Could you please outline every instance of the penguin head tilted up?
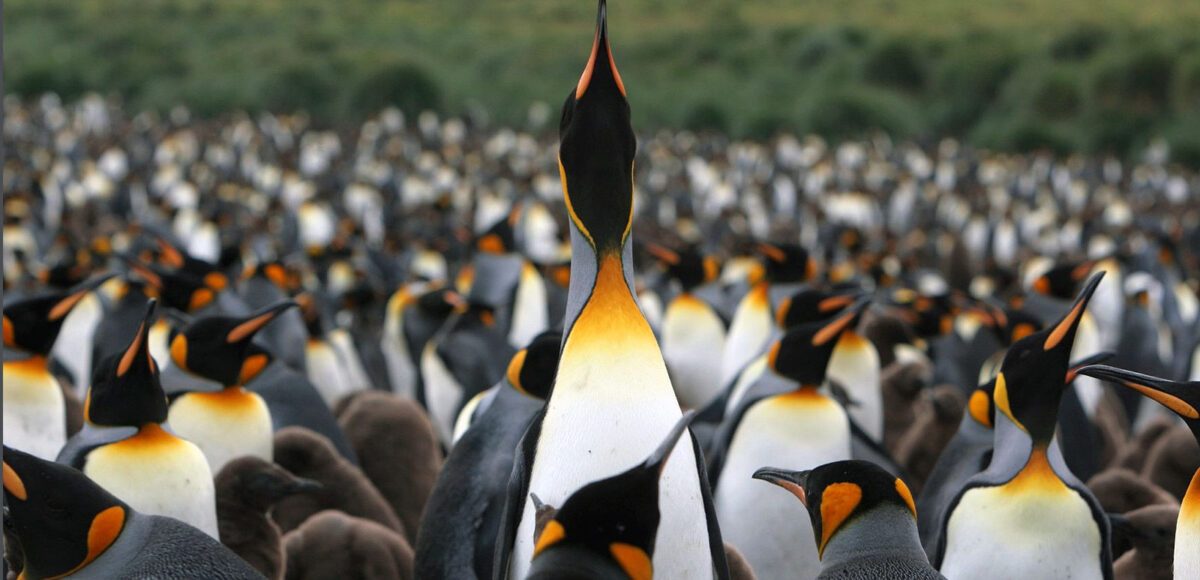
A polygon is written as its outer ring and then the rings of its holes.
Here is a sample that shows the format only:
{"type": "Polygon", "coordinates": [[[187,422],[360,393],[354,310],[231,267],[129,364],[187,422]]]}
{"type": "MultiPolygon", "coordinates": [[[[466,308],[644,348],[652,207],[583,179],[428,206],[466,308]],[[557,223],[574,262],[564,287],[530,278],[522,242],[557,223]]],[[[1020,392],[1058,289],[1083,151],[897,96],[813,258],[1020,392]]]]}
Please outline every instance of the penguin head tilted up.
{"type": "Polygon", "coordinates": [[[800,325],[825,319],[844,308],[853,304],[863,295],[861,291],[855,288],[842,288],[828,291],[806,288],[781,301],[776,311],[776,322],[781,329],[789,329],[800,325]]]}
{"type": "Polygon", "coordinates": [[[677,280],[684,292],[689,292],[699,286],[715,281],[719,274],[719,264],[715,257],[703,255],[695,245],[677,251],[658,244],[647,244],[646,251],[653,256],[666,267],[667,275],[671,278],[677,280]]]}
{"type": "Polygon", "coordinates": [[[794,471],[771,467],[760,468],[752,477],[776,485],[795,495],[808,511],[822,564],[822,576],[839,571],[853,577],[940,578],[929,563],[918,537],[914,499],[906,484],[900,479],[873,463],[859,460],[845,460],[826,464],[809,471],[794,471]]]}
{"type": "Polygon", "coordinates": [[[1074,296],[1080,283],[1085,280],[1096,264],[1096,261],[1086,260],[1088,261],[1064,263],[1056,265],[1032,281],[1031,289],[1035,292],[1047,296],[1064,300],[1069,300],[1074,296]]]}
{"type": "Polygon", "coordinates": [[[804,324],[790,330],[768,350],[768,366],[777,373],[799,383],[801,387],[818,387],[825,381],[828,364],[838,340],[843,333],[854,328],[870,303],[870,299],[862,298],[835,316],[826,320],[804,324]]]}
{"type": "Polygon", "coordinates": [[[123,352],[112,355],[99,362],[94,373],[84,408],[84,418],[89,423],[102,426],[119,426],[139,428],[149,423],[161,423],[167,420],[167,400],[160,382],[158,366],[150,355],[149,332],[154,323],[157,302],[151,299],[147,304],[145,315],[133,339],[123,352]]]}
{"type": "Polygon", "coordinates": [[[172,365],[185,372],[227,386],[244,385],[255,377],[270,363],[271,356],[266,350],[251,343],[255,334],[287,309],[297,306],[297,302],[286,301],[262,308],[246,317],[210,316],[199,318],[175,332],[170,341],[170,356],[172,365]]]}
{"type": "MultiPolygon", "coordinates": [[[[643,462],[620,474],[588,484],[573,493],[545,525],[536,542],[532,564],[527,578],[627,578],[647,580],[653,577],[652,558],[661,514],[659,510],[659,479],[670,456],[696,413],[690,410],[674,426],[657,449],[643,462]]],[[[542,503],[534,497],[535,504],[542,503]]]]}
{"type": "MultiPolygon", "coordinates": [[[[995,409],[994,398],[996,383],[996,379],[994,378],[979,385],[972,393],[967,403],[966,415],[975,422],[989,429],[993,428],[995,421],[995,409]]],[[[1094,368],[1097,364],[1114,356],[1111,351],[1102,351],[1071,363],[1065,376],[1064,385],[1071,385],[1078,374],[1083,374],[1082,370],[1090,366],[1094,368]]]]}
{"type": "Polygon", "coordinates": [[[514,389],[523,394],[543,400],[548,399],[555,377],[559,359],[561,340],[561,333],[554,331],[540,333],[525,349],[520,350],[512,357],[506,375],[507,380],[514,389]]]}
{"type": "Polygon", "coordinates": [[[149,285],[166,306],[182,312],[194,314],[215,304],[219,293],[227,288],[228,281],[223,274],[216,273],[211,277],[201,277],[182,270],[174,272],[168,270],[156,264],[148,264],[125,256],[129,268],[149,285]]]}
{"type": "Polygon", "coordinates": [[[6,537],[17,540],[7,543],[10,553],[16,548],[23,566],[20,578],[43,578],[58,577],[80,572],[104,553],[117,541],[131,513],[130,507],[104,490],[81,473],[67,466],[41,460],[20,451],[4,446],[3,451],[3,485],[5,504],[4,528],[6,537]]]}
{"type": "Polygon", "coordinates": [[[114,276],[110,274],[92,279],[65,293],[55,293],[32,297],[20,300],[3,307],[3,343],[6,349],[15,349],[30,355],[46,357],[50,353],[68,314],[89,292],[114,276]]]}

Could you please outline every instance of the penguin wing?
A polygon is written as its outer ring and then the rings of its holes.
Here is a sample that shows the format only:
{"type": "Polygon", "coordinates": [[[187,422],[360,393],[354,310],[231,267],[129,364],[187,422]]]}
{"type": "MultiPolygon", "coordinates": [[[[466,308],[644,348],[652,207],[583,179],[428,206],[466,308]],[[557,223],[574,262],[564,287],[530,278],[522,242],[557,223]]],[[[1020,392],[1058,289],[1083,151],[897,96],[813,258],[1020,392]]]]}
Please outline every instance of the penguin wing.
{"type": "Polygon", "coordinates": [[[737,430],[747,411],[756,404],[778,393],[759,388],[763,386],[761,378],[749,390],[734,412],[722,422],[713,436],[711,445],[708,471],[709,485],[715,488],[721,474],[728,449],[737,430]]]}
{"type": "Polygon", "coordinates": [[[692,443],[700,486],[704,505],[709,541],[710,552],[716,576],[720,580],[726,580],[730,579],[730,574],[723,541],[716,513],[711,489],[706,471],[704,456],[698,440],[689,428],[689,435],[692,443]]]}
{"type": "Polygon", "coordinates": [[[84,427],[68,440],[55,459],[56,463],[63,464],[82,471],[86,462],[87,455],[96,448],[132,437],[138,433],[138,429],[134,427],[101,427],[86,422],[84,427]]]}
{"type": "Polygon", "coordinates": [[[545,412],[544,406],[531,420],[519,444],[515,456],[508,486],[506,499],[496,544],[493,571],[493,580],[503,580],[508,577],[510,561],[514,544],[525,506],[531,472],[535,457],[545,412]]]}

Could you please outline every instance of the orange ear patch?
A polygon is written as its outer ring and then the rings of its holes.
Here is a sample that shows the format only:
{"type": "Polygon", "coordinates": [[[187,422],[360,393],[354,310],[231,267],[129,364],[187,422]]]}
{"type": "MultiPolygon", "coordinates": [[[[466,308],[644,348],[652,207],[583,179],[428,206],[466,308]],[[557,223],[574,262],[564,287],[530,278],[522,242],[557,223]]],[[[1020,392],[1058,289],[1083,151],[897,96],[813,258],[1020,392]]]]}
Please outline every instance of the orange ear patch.
{"type": "Polygon", "coordinates": [[[1012,330],[1012,341],[1014,342],[1019,340],[1036,332],[1035,327],[1029,323],[1020,323],[1012,330]]]}
{"type": "Polygon", "coordinates": [[[211,303],[215,298],[214,292],[208,288],[201,288],[194,291],[190,299],[188,307],[189,311],[194,311],[204,307],[211,303]]]}
{"type": "Polygon", "coordinates": [[[8,463],[4,462],[2,466],[3,486],[9,493],[18,499],[23,501],[27,499],[27,492],[23,482],[16,472],[12,469],[8,463]]]}
{"type": "Polygon", "coordinates": [[[243,384],[247,383],[260,373],[269,361],[268,356],[260,353],[249,356],[244,361],[241,367],[239,375],[239,382],[243,384]]]}
{"type": "Polygon", "coordinates": [[[987,394],[981,390],[976,390],[969,399],[968,408],[971,417],[979,423],[990,428],[993,426],[991,421],[990,404],[987,394]]]}
{"type": "Polygon", "coordinates": [[[521,384],[520,379],[520,371],[522,370],[527,354],[527,349],[522,349],[513,356],[507,369],[506,376],[508,380],[519,393],[527,394],[527,392],[521,384]]]}
{"type": "Polygon", "coordinates": [[[505,247],[500,237],[495,234],[487,234],[478,240],[477,245],[477,249],[483,252],[497,254],[505,253],[505,247]]]}
{"type": "Polygon", "coordinates": [[[792,305],[792,298],[789,297],[784,299],[779,305],[776,311],[776,322],[778,326],[783,327],[789,312],[792,305]]]}
{"type": "Polygon", "coordinates": [[[895,481],[895,487],[898,493],[905,502],[914,516],[916,516],[916,508],[914,499],[907,485],[901,479],[897,478],[895,481]]]}
{"type": "Polygon", "coordinates": [[[830,539],[853,512],[862,499],[862,490],[857,484],[845,482],[828,485],[821,495],[821,508],[822,536],[819,547],[819,555],[823,554],[825,547],[830,539]]]}
{"type": "Polygon", "coordinates": [[[653,569],[651,557],[643,550],[630,544],[616,542],[609,545],[610,552],[615,559],[631,580],[651,580],[653,576],[653,569]]]}
{"type": "Polygon", "coordinates": [[[559,542],[565,538],[565,530],[561,524],[555,520],[551,520],[545,526],[535,545],[534,556],[535,557],[547,548],[559,542]]]}
{"type": "Polygon", "coordinates": [[[3,316],[3,345],[11,347],[15,345],[15,332],[13,324],[7,316],[3,316]]]}
{"type": "Polygon", "coordinates": [[[119,506],[113,506],[99,513],[93,520],[88,533],[88,554],[78,568],[81,568],[92,562],[113,544],[122,531],[125,519],[125,510],[119,506]]]}
{"type": "Polygon", "coordinates": [[[172,361],[176,366],[182,369],[187,369],[187,360],[188,346],[186,336],[179,334],[172,342],[170,348],[170,353],[172,361]]]}
{"type": "Polygon", "coordinates": [[[1002,372],[996,376],[993,398],[996,407],[1010,419],[1015,424],[1023,430],[1028,431],[1021,422],[1016,419],[1011,410],[1010,404],[1008,399],[1006,381],[1002,372]]]}

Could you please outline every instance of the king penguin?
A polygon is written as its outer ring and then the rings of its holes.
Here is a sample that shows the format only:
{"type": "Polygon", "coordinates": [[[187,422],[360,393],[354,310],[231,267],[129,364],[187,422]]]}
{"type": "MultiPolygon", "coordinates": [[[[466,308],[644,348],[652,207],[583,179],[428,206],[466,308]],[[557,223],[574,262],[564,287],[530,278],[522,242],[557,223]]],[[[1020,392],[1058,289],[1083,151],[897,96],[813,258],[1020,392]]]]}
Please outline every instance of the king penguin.
{"type": "Polygon", "coordinates": [[[417,538],[415,567],[419,578],[491,578],[497,533],[500,528],[508,477],[512,469],[517,446],[529,423],[542,408],[552,386],[559,359],[561,336],[557,331],[540,334],[530,345],[513,356],[505,376],[498,385],[480,396],[470,423],[451,449],[428,500],[417,538]]]}
{"type": "Polygon", "coordinates": [[[8,551],[19,552],[23,568],[18,577],[29,580],[48,578],[207,578],[225,580],[263,578],[255,570],[213,538],[177,519],[142,513],[69,467],[45,461],[6,446],[3,450],[3,484],[5,504],[5,536],[17,540],[6,542],[8,551]]]}
{"type": "Polygon", "coordinates": [[[969,479],[946,510],[937,554],[941,572],[951,578],[1112,578],[1109,520],[1093,495],[1067,468],[1054,432],[1077,327],[1102,275],[1092,276],[1066,315],[1049,327],[1015,342],[1010,348],[997,375],[994,394],[994,452],[987,470],[969,479]]]}
{"type": "Polygon", "coordinates": [[[67,440],[66,414],[64,396],[57,379],[50,372],[47,360],[66,319],[72,309],[109,276],[90,281],[65,294],[52,294],[22,299],[3,308],[3,343],[5,348],[3,367],[3,435],[6,444],[47,460],[53,459],[67,440]]]}
{"type": "Polygon", "coordinates": [[[172,372],[164,377],[165,388],[172,398],[168,421],[179,435],[198,445],[203,451],[213,471],[218,472],[228,461],[243,455],[252,455],[270,461],[272,457],[273,437],[272,422],[268,406],[258,394],[246,389],[245,385],[257,377],[269,365],[271,354],[251,343],[255,334],[296,302],[287,301],[260,309],[246,317],[207,316],[197,319],[175,333],[170,342],[170,363],[172,372]],[[168,381],[180,375],[189,375],[175,384],[168,381]]]}
{"type": "MultiPolygon", "coordinates": [[[[554,387],[545,410],[525,434],[515,462],[497,552],[496,575],[526,576],[534,550],[534,506],[528,494],[536,494],[552,505],[561,505],[568,495],[585,484],[617,474],[645,457],[682,415],[654,334],[634,299],[632,276],[633,165],[636,147],[625,90],[610,49],[604,0],[600,0],[591,55],[576,87],[567,95],[560,126],[559,166],[571,232],[572,258],[570,289],[561,358],[554,387]]],[[[666,578],[728,577],[724,549],[708,489],[702,456],[694,440],[683,442],[682,456],[668,465],[660,483],[662,520],[653,569],[666,578]]]]}
{"type": "MultiPolygon", "coordinates": [[[[1151,399],[1172,411],[1181,418],[1200,444],[1200,381],[1182,382],[1167,380],[1109,366],[1098,365],[1080,369],[1080,373],[1123,386],[1151,399]]],[[[1174,578],[1200,578],[1200,469],[1197,468],[1183,497],[1176,526],[1174,554],[1174,578]]]]}
{"type": "Polygon", "coordinates": [[[614,579],[631,579],[648,580],[654,577],[653,558],[661,516],[659,505],[659,485],[665,466],[696,411],[689,411],[677,423],[658,447],[644,461],[617,475],[587,484],[570,495],[543,528],[537,540],[532,566],[526,578],[552,580],[563,578],[614,579]]]}
{"type": "Polygon", "coordinates": [[[732,415],[726,418],[714,438],[710,467],[718,516],[724,537],[743,554],[757,575],[766,578],[815,577],[821,566],[813,544],[802,539],[812,534],[808,523],[791,516],[788,499],[750,480],[755,471],[767,463],[785,458],[796,468],[811,468],[833,461],[852,458],[850,418],[840,404],[817,390],[825,382],[828,362],[841,334],[850,329],[869,301],[863,300],[830,319],[806,324],[793,328],[769,349],[767,370],[732,415]]]}
{"type": "Polygon", "coordinates": [[[149,352],[149,330],[153,323],[156,303],[151,301],[135,336],[122,354],[113,355],[99,363],[85,401],[83,429],[68,441],[55,461],[77,468],[102,487],[142,513],[174,517],[197,528],[213,537],[218,537],[213,474],[201,449],[164,428],[167,417],[167,400],[159,381],[158,367],[149,352]]]}
{"type": "MultiPolygon", "coordinates": [[[[930,564],[918,538],[915,506],[912,494],[905,482],[873,463],[857,460],[827,463],[810,471],[794,471],[768,467],[757,470],[752,477],[779,486],[799,499],[808,512],[821,564],[818,580],[869,580],[885,578],[897,580],[945,580],[930,564]]],[[[764,530],[769,534],[776,534],[776,530],[764,530]]]]}

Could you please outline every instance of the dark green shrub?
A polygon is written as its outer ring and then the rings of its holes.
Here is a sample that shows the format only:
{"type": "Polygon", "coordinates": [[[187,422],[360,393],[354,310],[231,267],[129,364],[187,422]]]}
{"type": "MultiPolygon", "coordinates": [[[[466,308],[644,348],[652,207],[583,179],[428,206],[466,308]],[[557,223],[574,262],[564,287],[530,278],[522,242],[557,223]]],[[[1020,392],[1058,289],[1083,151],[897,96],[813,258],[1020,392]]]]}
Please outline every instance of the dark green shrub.
{"type": "Polygon", "coordinates": [[[911,41],[900,39],[893,39],[881,43],[868,53],[863,66],[863,75],[868,82],[884,87],[913,92],[921,90],[925,85],[927,75],[922,57],[914,47],[911,41]]]}
{"type": "Polygon", "coordinates": [[[725,110],[720,106],[709,102],[705,102],[692,107],[683,122],[684,127],[693,130],[710,130],[724,132],[729,130],[729,122],[725,110]]]}
{"type": "Polygon", "coordinates": [[[902,96],[883,90],[860,87],[846,87],[839,89],[834,89],[823,95],[818,95],[807,114],[807,126],[812,131],[831,138],[840,138],[860,136],[875,130],[882,130],[899,137],[912,135],[920,125],[916,108],[902,96]]]}
{"type": "Polygon", "coordinates": [[[376,111],[392,104],[407,112],[413,113],[426,109],[439,109],[441,104],[441,91],[435,80],[420,66],[410,63],[393,63],[378,67],[367,73],[358,84],[353,94],[352,105],[356,111],[376,111]]]}
{"type": "Polygon", "coordinates": [[[1052,41],[1049,48],[1051,54],[1055,59],[1067,61],[1084,61],[1091,57],[1108,41],[1109,32],[1090,24],[1084,24],[1064,33],[1052,41]]]}
{"type": "Polygon", "coordinates": [[[1129,110],[1140,113],[1160,112],[1167,107],[1173,75],[1174,62],[1170,55],[1156,48],[1148,47],[1125,52],[1113,53],[1099,63],[1095,75],[1093,88],[1100,106],[1112,110],[1129,110]]]}

